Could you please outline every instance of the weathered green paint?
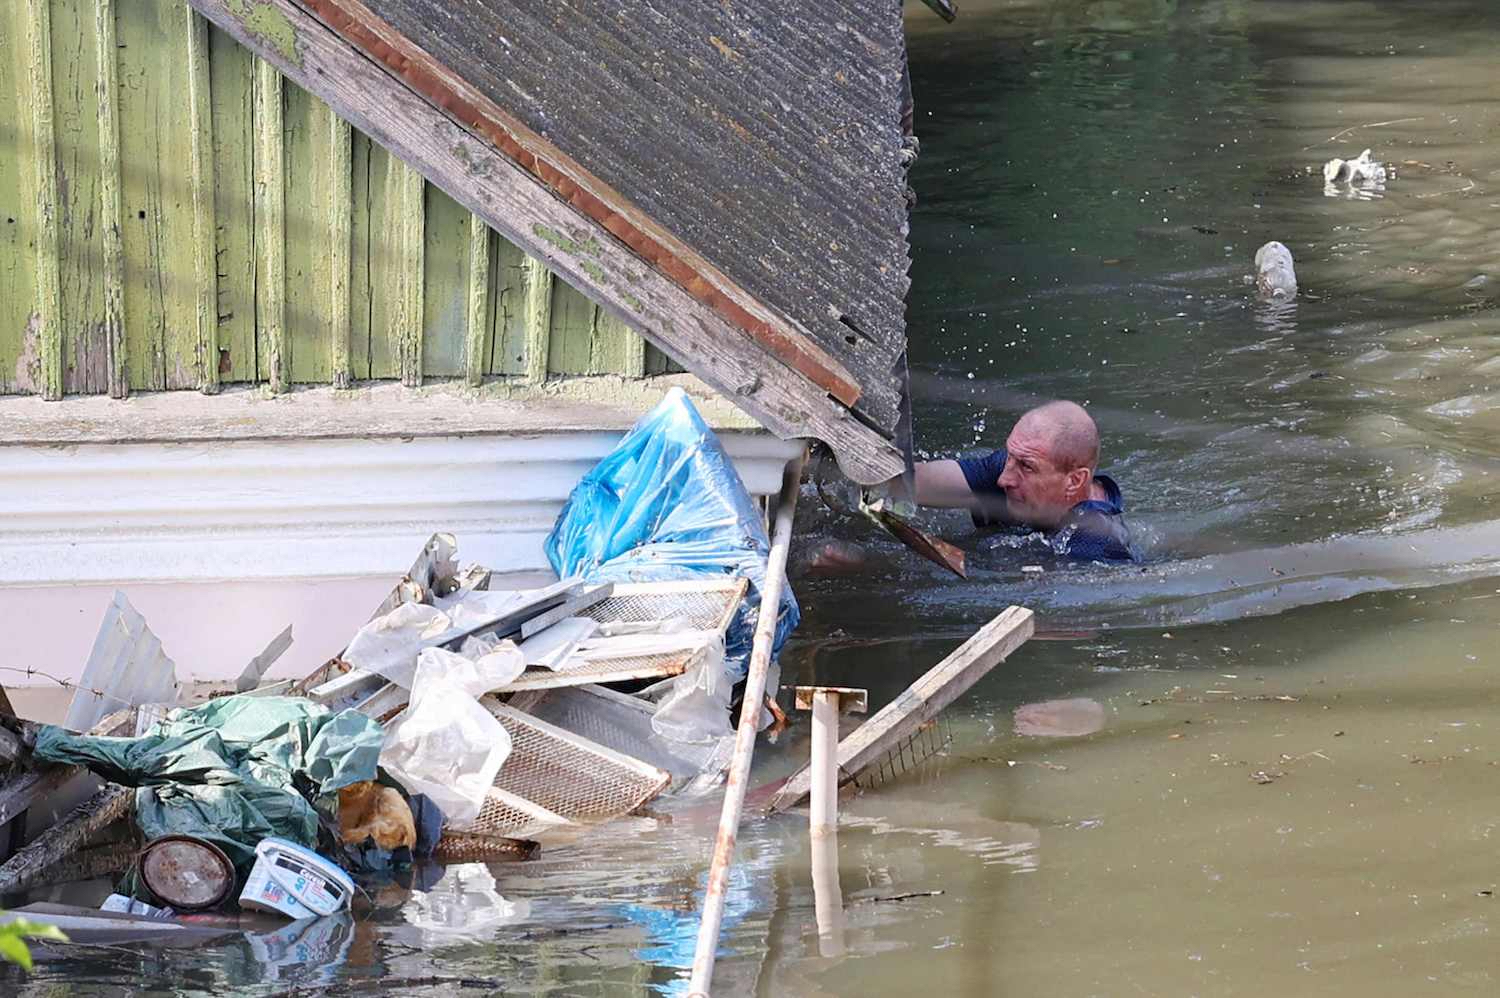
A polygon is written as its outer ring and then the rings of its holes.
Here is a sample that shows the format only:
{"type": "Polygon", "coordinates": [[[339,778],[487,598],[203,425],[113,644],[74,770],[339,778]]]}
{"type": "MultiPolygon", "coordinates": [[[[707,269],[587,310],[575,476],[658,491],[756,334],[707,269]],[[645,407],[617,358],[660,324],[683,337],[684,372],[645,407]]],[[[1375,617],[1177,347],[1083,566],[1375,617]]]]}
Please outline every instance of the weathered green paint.
{"type": "Polygon", "coordinates": [[[99,231],[102,253],[99,269],[104,288],[102,315],[105,345],[106,389],[112,397],[121,398],[128,394],[129,381],[124,319],[124,254],[122,237],[121,156],[117,111],[118,90],[115,0],[99,0],[94,11],[95,56],[98,73],[95,89],[98,113],[99,177],[99,231]]]}
{"type": "Polygon", "coordinates": [[[350,291],[352,236],[352,128],[324,105],[321,114],[328,144],[328,176],[327,203],[329,214],[328,237],[328,263],[330,274],[329,319],[328,326],[331,381],[337,388],[350,388],[353,382],[351,359],[351,310],[350,291]]]}
{"type": "Polygon", "coordinates": [[[51,33],[56,39],[76,39],[75,43],[53,45],[51,73],[57,164],[57,214],[60,326],[64,364],[63,385],[66,393],[100,393],[108,388],[108,346],[104,319],[105,275],[99,263],[104,253],[100,217],[102,174],[100,140],[99,57],[95,0],[52,0],[50,11],[51,33]]]}
{"type": "Polygon", "coordinates": [[[58,218],[58,193],[51,57],[52,45],[49,0],[26,0],[29,22],[28,70],[34,150],[33,168],[37,226],[35,242],[36,301],[27,332],[36,353],[30,378],[49,400],[63,397],[62,331],[58,218]]]}
{"type": "Polygon", "coordinates": [[[523,313],[525,344],[523,358],[525,380],[532,383],[545,381],[549,369],[550,337],[553,315],[553,275],[541,261],[527,257],[524,274],[525,299],[523,313]]]}
{"type": "Polygon", "coordinates": [[[292,65],[301,66],[301,56],[297,47],[297,37],[295,29],[282,13],[270,6],[254,0],[227,0],[225,5],[249,30],[282,58],[292,65]]]}
{"type": "Polygon", "coordinates": [[[469,278],[471,247],[470,213],[438,188],[426,184],[425,213],[422,336],[422,372],[425,377],[451,378],[465,375],[464,353],[468,336],[469,278]]]}
{"type": "Polygon", "coordinates": [[[154,390],[198,387],[194,234],[190,174],[190,130],[188,63],[183,47],[188,11],[185,4],[134,1],[116,10],[123,209],[122,237],[125,263],[124,316],[131,388],[154,390]]]}
{"type": "Polygon", "coordinates": [[[217,392],[219,387],[217,325],[217,273],[215,263],[215,237],[214,214],[215,193],[207,22],[188,8],[184,25],[188,62],[193,237],[195,297],[194,307],[195,357],[198,387],[207,394],[217,392]]]}
{"type": "Polygon", "coordinates": [[[29,108],[30,96],[26,61],[28,10],[22,3],[0,3],[0,121],[16,123],[11,130],[0,129],[0,393],[34,392],[35,386],[30,370],[28,330],[32,324],[36,293],[34,255],[35,251],[34,144],[29,108]]]}
{"type": "Polygon", "coordinates": [[[211,27],[209,37],[216,236],[218,374],[221,384],[257,381],[254,219],[253,152],[254,119],[253,96],[254,57],[223,31],[211,27]]]}
{"type": "Polygon", "coordinates": [[[378,303],[383,303],[387,297],[373,290],[372,283],[375,243],[373,233],[376,223],[373,206],[374,192],[372,169],[378,149],[368,137],[356,130],[351,139],[351,186],[350,343],[350,367],[356,381],[374,378],[372,363],[373,314],[378,303]]]}
{"type": "Polygon", "coordinates": [[[491,230],[478,216],[469,215],[469,230],[468,290],[464,356],[465,380],[475,387],[482,383],[489,355],[489,334],[492,327],[488,320],[490,277],[491,230]]]}
{"type": "Polygon", "coordinates": [[[296,84],[284,81],[282,134],[285,169],[284,232],[286,279],[286,338],[290,346],[288,378],[292,383],[329,383],[332,379],[331,352],[327,347],[328,302],[332,292],[333,278],[326,234],[331,211],[327,196],[328,134],[325,123],[326,106],[296,84]]]}
{"type": "Polygon", "coordinates": [[[260,353],[259,372],[274,393],[289,390],[291,374],[290,343],[286,321],[285,200],[286,195],[283,126],[283,78],[270,64],[257,59],[253,83],[256,124],[254,147],[254,200],[257,267],[256,272],[256,315],[260,353]]]}
{"type": "MultiPolygon", "coordinates": [[[[353,384],[371,378],[465,378],[514,377],[536,385],[552,374],[616,373],[637,376],[663,366],[635,334],[568,286],[331,113],[324,104],[295,88],[177,0],[0,0],[0,362],[0,394],[185,389],[240,382],[353,384]]],[[[288,23],[258,0],[236,0],[233,9],[279,52],[295,61],[298,42],[288,23]]],[[[596,281],[607,278],[592,239],[552,230],[543,237],[596,281]]]]}
{"type": "Polygon", "coordinates": [[[528,259],[522,250],[514,244],[497,236],[490,283],[491,288],[492,354],[488,373],[494,375],[517,376],[526,374],[525,277],[528,259]]]}
{"type": "Polygon", "coordinates": [[[425,253],[424,231],[425,211],[424,191],[425,183],[421,175],[401,161],[392,159],[388,176],[391,180],[389,191],[399,205],[400,219],[397,241],[400,248],[397,321],[393,336],[397,349],[397,364],[402,383],[409,387],[418,387],[422,384],[425,253]]]}

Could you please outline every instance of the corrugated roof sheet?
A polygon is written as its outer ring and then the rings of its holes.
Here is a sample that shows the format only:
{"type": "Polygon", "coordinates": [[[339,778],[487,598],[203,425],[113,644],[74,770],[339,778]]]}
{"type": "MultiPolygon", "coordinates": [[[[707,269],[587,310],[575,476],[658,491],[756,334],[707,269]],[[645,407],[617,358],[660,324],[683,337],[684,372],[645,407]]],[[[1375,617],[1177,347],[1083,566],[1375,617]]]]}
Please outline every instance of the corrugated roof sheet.
{"type": "Polygon", "coordinates": [[[904,41],[899,0],[827,0],[815,5],[784,0],[661,3],[648,0],[366,0],[366,6],[470,84],[582,164],[766,305],[798,323],[855,376],[863,392],[854,410],[889,437],[899,417],[899,381],[892,368],[905,346],[904,311],[908,265],[900,122],[904,41]]]}

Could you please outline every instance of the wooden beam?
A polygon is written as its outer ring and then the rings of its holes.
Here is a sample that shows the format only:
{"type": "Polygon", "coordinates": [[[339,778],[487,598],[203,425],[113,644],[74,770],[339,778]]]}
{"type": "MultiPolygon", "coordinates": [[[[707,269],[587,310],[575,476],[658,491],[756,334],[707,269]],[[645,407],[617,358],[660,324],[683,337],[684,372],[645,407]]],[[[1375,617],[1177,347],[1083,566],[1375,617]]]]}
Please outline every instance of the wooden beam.
{"type": "Polygon", "coordinates": [[[106,380],[109,396],[123,399],[129,392],[128,364],[123,315],[124,279],[124,253],[122,233],[121,156],[117,108],[118,96],[118,73],[115,18],[115,0],[98,0],[95,10],[95,43],[98,80],[98,119],[100,159],[100,229],[102,245],[101,265],[104,288],[104,338],[107,354],[106,380]]]}
{"type": "Polygon", "coordinates": [[[550,332],[552,320],[553,276],[545,263],[529,255],[525,262],[523,276],[525,292],[524,316],[526,381],[532,383],[543,383],[547,377],[550,352],[550,332]]]}
{"type": "Polygon", "coordinates": [[[34,142],[34,174],[37,227],[35,252],[37,296],[35,316],[39,324],[40,382],[41,394],[48,400],[62,399],[64,390],[63,353],[59,226],[59,195],[57,181],[57,141],[54,114],[52,77],[50,0],[26,0],[28,35],[28,93],[34,142]]]}
{"type": "Polygon", "coordinates": [[[399,228],[395,240],[399,255],[397,265],[399,273],[394,311],[396,328],[392,329],[392,339],[396,347],[397,365],[403,386],[418,387],[422,384],[423,299],[425,270],[425,239],[424,177],[404,162],[392,158],[387,175],[388,201],[399,206],[399,228]]]}
{"type": "Polygon", "coordinates": [[[285,250],[285,198],[282,77],[274,64],[257,59],[253,84],[255,129],[254,167],[255,217],[257,260],[256,303],[258,351],[260,359],[260,375],[274,393],[289,391],[291,370],[290,339],[285,313],[286,293],[285,250]]]}
{"type": "Polygon", "coordinates": [[[352,127],[330,108],[320,104],[326,110],[329,148],[328,199],[331,211],[329,223],[330,317],[331,380],[334,388],[345,389],[352,387],[351,337],[352,333],[350,279],[352,255],[352,127]]]}
{"type": "Polygon", "coordinates": [[[253,19],[236,0],[189,0],[199,10],[230,34],[279,66],[291,78],[316,93],[363,132],[421,170],[452,197],[576,287],[586,287],[597,302],[690,367],[704,381],[781,437],[818,437],[832,446],[846,475],[866,485],[890,479],[904,471],[903,455],[877,431],[864,425],[806,376],[779,364],[767,364],[765,348],[654,266],[646,266],[634,249],[489,144],[474,137],[361,55],[291,0],[264,0],[253,19]],[[270,41],[260,32],[264,18],[273,14],[286,28],[283,41],[270,41]]]}
{"type": "Polygon", "coordinates": [[[189,93],[191,198],[193,214],[196,350],[198,388],[206,394],[216,394],[219,388],[217,240],[209,57],[208,22],[189,8],[177,12],[185,19],[189,93]]]}
{"type": "Polygon", "coordinates": [[[487,346],[490,257],[490,230],[484,221],[476,215],[470,214],[470,242],[468,262],[468,300],[465,348],[465,372],[467,383],[477,387],[482,383],[485,373],[487,346]]]}
{"type": "MultiPolygon", "coordinates": [[[[890,703],[838,744],[838,767],[846,778],[854,775],[925,724],[1030,638],[1035,628],[1032,611],[1014,605],[1003,611],[890,703]]],[[[782,811],[797,805],[809,794],[811,783],[811,770],[806,766],[795,772],[769,804],[770,811],[782,811]]]]}
{"type": "Polygon", "coordinates": [[[108,785],[81,803],[0,866],[0,895],[11,894],[26,889],[50,867],[72,856],[105,828],[124,817],[130,811],[134,798],[134,790],[119,785],[108,785]]]}
{"type": "Polygon", "coordinates": [[[359,0],[297,0],[364,55],[384,65],[387,70],[524,171],[553,194],[608,231],[646,261],[786,365],[800,373],[849,407],[859,399],[862,390],[855,378],[808,333],[789,320],[770,311],[692,249],[634,206],[630,201],[478,91],[376,15],[359,0]]]}
{"type": "MultiPolygon", "coordinates": [[[[45,797],[87,771],[83,766],[54,764],[13,774],[9,780],[0,785],[0,826],[4,825],[26,810],[37,800],[45,797]]],[[[90,735],[114,736],[129,735],[134,729],[136,712],[134,708],[127,708],[108,715],[89,731],[90,735]]]]}

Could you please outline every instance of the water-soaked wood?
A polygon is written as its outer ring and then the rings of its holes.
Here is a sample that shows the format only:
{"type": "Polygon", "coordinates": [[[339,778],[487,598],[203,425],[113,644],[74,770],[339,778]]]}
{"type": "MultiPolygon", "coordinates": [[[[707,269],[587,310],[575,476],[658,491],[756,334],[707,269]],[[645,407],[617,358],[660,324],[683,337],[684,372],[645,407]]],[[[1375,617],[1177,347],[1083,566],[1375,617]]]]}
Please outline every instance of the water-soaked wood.
{"type": "MultiPolygon", "coordinates": [[[[1032,611],[1014,605],[1001,612],[954,651],[843,740],[838,745],[838,766],[843,778],[855,777],[863,768],[919,729],[1030,638],[1035,627],[1032,611]]],[[[800,803],[810,791],[811,771],[806,765],[792,775],[769,804],[770,811],[781,811],[800,803]]]]}
{"type": "Polygon", "coordinates": [[[218,375],[221,384],[257,381],[256,322],[256,260],[254,212],[254,55],[215,26],[209,35],[213,157],[215,189],[216,256],[218,375]]]}
{"type": "Polygon", "coordinates": [[[134,790],[111,783],[80,804],[10,858],[0,865],[0,896],[25,890],[46,870],[75,853],[106,828],[126,815],[131,809],[134,799],[134,790]]]}
{"type": "MultiPolygon", "coordinates": [[[[36,800],[43,799],[76,777],[87,772],[82,766],[52,764],[16,773],[0,785],[0,827],[27,810],[36,800]]],[[[130,734],[134,729],[136,712],[134,708],[127,708],[108,715],[87,732],[92,735],[117,736],[130,734]]]]}
{"type": "Polygon", "coordinates": [[[490,298],[490,229],[478,216],[469,214],[469,241],[467,316],[464,358],[465,378],[469,384],[476,386],[482,383],[489,354],[488,333],[490,329],[488,310],[490,298]]]}
{"type": "Polygon", "coordinates": [[[254,174],[257,265],[256,288],[256,320],[260,375],[274,393],[288,391],[291,381],[290,345],[285,314],[286,291],[285,248],[285,202],[282,76],[272,64],[258,59],[254,75],[255,139],[254,174]]]}
{"type": "Polygon", "coordinates": [[[58,216],[57,151],[53,97],[51,17],[49,0],[25,0],[28,19],[28,79],[34,154],[34,185],[36,214],[35,264],[36,278],[36,304],[34,312],[40,333],[34,341],[39,354],[33,383],[48,400],[60,399],[64,391],[58,216]]]}
{"type": "Polygon", "coordinates": [[[98,141],[100,162],[99,223],[101,246],[100,275],[104,285],[103,324],[107,392],[114,398],[125,398],[129,390],[128,356],[124,324],[124,254],[122,237],[121,158],[117,105],[118,89],[115,0],[98,0],[95,6],[94,28],[97,74],[98,141]]]}
{"type": "Polygon", "coordinates": [[[337,388],[350,388],[353,382],[351,351],[352,330],[350,288],[353,229],[352,156],[352,130],[349,124],[320,102],[328,132],[329,221],[328,250],[330,277],[329,321],[331,382],[337,388]]]}
{"type": "Polygon", "coordinates": [[[553,275],[543,262],[528,255],[524,270],[524,303],[523,308],[525,337],[524,350],[524,375],[527,382],[538,383],[545,381],[550,361],[550,344],[553,308],[554,304],[553,275]]]}
{"type": "Polygon", "coordinates": [[[209,394],[217,393],[219,386],[219,362],[217,304],[217,268],[215,258],[215,188],[210,81],[208,23],[201,16],[187,8],[184,38],[188,71],[188,102],[190,114],[190,171],[193,241],[193,278],[195,285],[194,327],[196,336],[196,357],[198,389],[209,394]]]}
{"type": "Polygon", "coordinates": [[[552,374],[567,375],[597,373],[591,370],[592,343],[595,325],[594,316],[596,306],[580,292],[563,281],[553,281],[547,357],[547,371],[552,374]]]}
{"type": "Polygon", "coordinates": [[[784,365],[766,363],[766,350],[662,272],[644,264],[634,251],[589,217],[558,197],[487,142],[475,138],[360,55],[290,0],[268,0],[254,8],[260,21],[246,24],[244,8],[225,0],[191,0],[194,6],[301,83],[311,87],[358,128],[422,169],[445,191],[575,286],[588,286],[601,303],[688,364],[703,378],[777,433],[786,436],[816,436],[832,444],[846,473],[860,482],[882,481],[900,473],[904,464],[898,451],[877,431],[860,424],[807,377],[784,365]],[[257,25],[272,16],[285,27],[283,45],[269,44],[257,25]]]}

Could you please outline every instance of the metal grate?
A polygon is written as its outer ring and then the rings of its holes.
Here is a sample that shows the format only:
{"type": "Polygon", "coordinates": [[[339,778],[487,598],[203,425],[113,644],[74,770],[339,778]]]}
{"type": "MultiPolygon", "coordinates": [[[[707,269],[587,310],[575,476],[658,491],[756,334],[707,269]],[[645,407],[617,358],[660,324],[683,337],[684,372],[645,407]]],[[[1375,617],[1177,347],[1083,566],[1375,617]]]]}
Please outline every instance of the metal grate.
{"type": "Polygon", "coordinates": [[[549,723],[606,747],[667,771],[676,780],[688,780],[698,776],[718,760],[717,744],[700,745],[675,742],[657,735],[652,726],[654,704],[597,685],[548,691],[527,713],[549,723]]]}
{"type": "Polygon", "coordinates": [[[489,696],[482,701],[512,736],[512,749],[494,783],[503,792],[522,798],[571,821],[606,818],[631,812],[663,791],[671,779],[667,772],[606,748],[510,708],[489,696]]]}
{"type": "Polygon", "coordinates": [[[507,693],[641,679],[664,678],[678,675],[686,671],[704,651],[702,646],[664,653],[616,658],[602,658],[584,662],[560,672],[536,667],[530,668],[514,681],[497,689],[496,693],[507,693]]]}
{"type": "Polygon", "coordinates": [[[721,582],[689,581],[682,582],[617,584],[611,597],[592,607],[583,615],[601,623],[664,620],[678,618],[686,619],[692,628],[702,630],[726,629],[746,592],[749,582],[744,579],[732,579],[721,582]]]}
{"type": "Polygon", "coordinates": [[[940,716],[923,724],[911,735],[897,743],[892,749],[875,760],[847,781],[862,790],[869,790],[910,776],[945,749],[952,741],[951,727],[945,717],[940,716]]]}
{"type": "Polygon", "coordinates": [[[489,791],[478,815],[472,821],[445,825],[445,835],[450,831],[482,836],[521,838],[536,834],[550,827],[571,824],[567,819],[532,802],[503,790],[497,786],[489,791]]]}

